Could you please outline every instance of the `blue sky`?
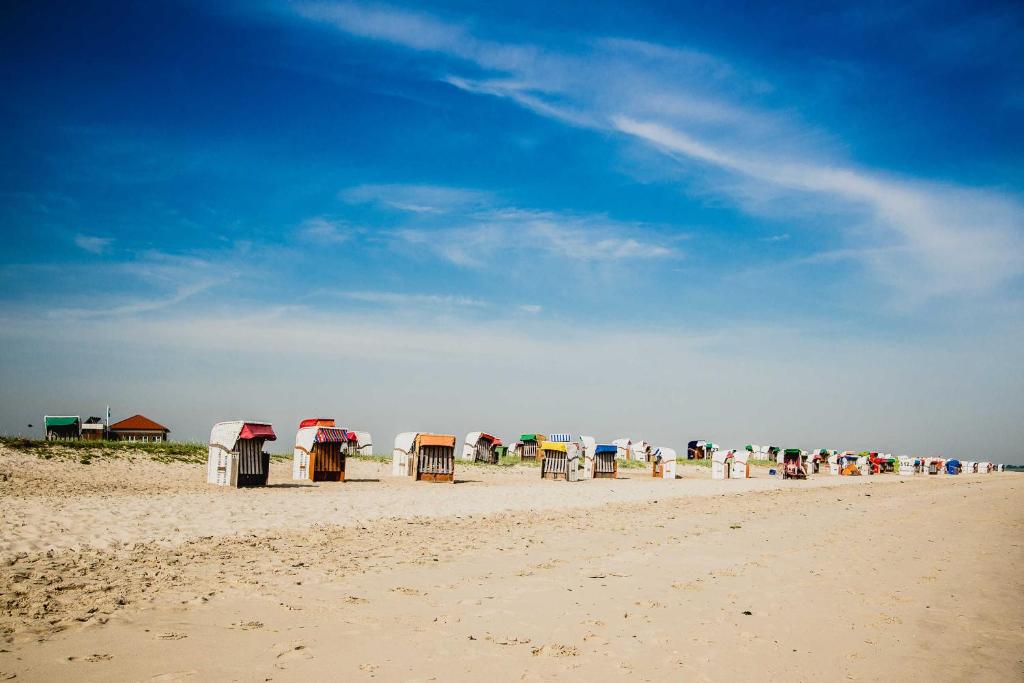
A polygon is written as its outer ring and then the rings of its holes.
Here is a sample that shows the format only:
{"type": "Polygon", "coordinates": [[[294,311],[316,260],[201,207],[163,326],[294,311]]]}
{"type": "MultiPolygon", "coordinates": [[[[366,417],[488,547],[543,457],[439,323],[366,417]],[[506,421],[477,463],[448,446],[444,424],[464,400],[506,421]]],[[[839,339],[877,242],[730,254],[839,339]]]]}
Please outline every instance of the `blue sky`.
{"type": "Polygon", "coordinates": [[[390,4],[313,2],[86,4],[17,3],[3,10],[0,202],[0,328],[1,429],[16,433],[45,412],[141,412],[168,423],[180,438],[203,438],[212,421],[241,416],[273,418],[285,433],[306,413],[325,413],[374,432],[381,451],[399,430],[581,431],[677,444],[690,438],[962,455],[980,442],[1005,461],[1022,461],[1022,331],[1024,92],[1023,10],[1016,3],[839,3],[718,6],[638,3],[390,4]]]}

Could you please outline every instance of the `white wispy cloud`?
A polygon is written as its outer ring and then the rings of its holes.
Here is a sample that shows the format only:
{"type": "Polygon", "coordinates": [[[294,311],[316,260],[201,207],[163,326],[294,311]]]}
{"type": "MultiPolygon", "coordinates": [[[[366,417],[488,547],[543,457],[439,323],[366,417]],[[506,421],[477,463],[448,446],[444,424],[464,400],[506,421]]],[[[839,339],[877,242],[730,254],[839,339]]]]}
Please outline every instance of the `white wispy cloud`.
{"type": "Polygon", "coordinates": [[[301,239],[321,245],[335,245],[347,242],[352,238],[352,231],[345,223],[323,217],[316,217],[305,220],[299,227],[298,234],[301,239]]]}
{"type": "Polygon", "coordinates": [[[119,288],[115,291],[85,293],[79,306],[72,307],[49,308],[47,316],[54,319],[74,318],[79,319],[126,319],[171,308],[236,277],[237,271],[230,263],[237,250],[217,256],[208,257],[193,255],[172,254],[157,250],[146,250],[128,255],[128,259],[108,266],[119,274],[119,288]]]}
{"type": "Polygon", "coordinates": [[[91,253],[98,254],[102,254],[109,250],[115,239],[110,238],[80,234],[74,236],[74,243],[80,248],[91,253]]]}
{"type": "Polygon", "coordinates": [[[871,228],[871,239],[889,249],[868,248],[859,251],[883,278],[914,296],[924,297],[976,290],[988,290],[1024,272],[1024,217],[1024,207],[1013,199],[993,192],[920,181],[904,181],[839,165],[828,166],[801,162],[781,162],[736,154],[702,142],[665,125],[616,116],[615,125],[620,131],[642,139],[670,153],[679,154],[730,170],[767,185],[794,192],[822,195],[841,204],[839,211],[858,208],[868,214],[857,228],[871,228]]]}
{"type": "Polygon", "coordinates": [[[398,242],[424,248],[452,263],[463,267],[480,268],[488,266],[499,253],[526,252],[576,261],[610,261],[632,259],[659,259],[682,255],[671,243],[685,236],[675,233],[670,240],[664,236],[665,229],[640,223],[617,221],[602,215],[536,210],[506,205],[492,193],[470,188],[433,185],[392,183],[359,185],[341,190],[338,197],[350,204],[368,204],[404,212],[407,216],[391,234],[398,242]]]}
{"type": "Polygon", "coordinates": [[[111,306],[95,305],[74,309],[65,309],[50,312],[52,317],[63,318],[69,317],[80,318],[123,318],[132,317],[169,308],[181,303],[219,284],[221,280],[202,280],[178,286],[173,293],[165,296],[159,296],[111,306]]]}
{"type": "MultiPolygon", "coordinates": [[[[909,300],[994,290],[1024,273],[1024,207],[1014,195],[948,183],[900,177],[844,161],[827,134],[800,121],[792,112],[778,112],[754,104],[757,94],[773,88],[764,77],[743,75],[722,60],[699,52],[616,37],[554,49],[478,38],[469,27],[426,14],[391,7],[346,3],[301,3],[296,11],[304,17],[328,23],[349,34],[418,50],[442,54],[472,66],[471,74],[458,73],[458,65],[438,78],[467,92],[505,98],[539,115],[578,127],[619,134],[662,153],[681,166],[714,170],[712,190],[747,210],[756,210],[752,196],[802,217],[817,213],[819,227],[829,226],[837,235],[840,247],[909,300]]],[[[571,227],[552,237],[533,227],[541,243],[570,245],[575,254],[651,253],[645,246],[616,242],[578,244],[571,227]]],[[[456,233],[468,244],[486,245],[507,237],[501,223],[456,233]]],[[[447,257],[454,261],[472,260],[458,245],[448,247],[447,257]]]]}
{"type": "Polygon", "coordinates": [[[488,302],[481,299],[466,296],[378,291],[346,291],[334,292],[338,297],[353,301],[397,307],[465,307],[476,308],[488,306],[488,302]]]}
{"type": "Polygon", "coordinates": [[[454,227],[400,229],[394,234],[404,242],[424,247],[452,263],[463,267],[480,268],[490,267],[498,256],[528,253],[541,257],[551,257],[573,262],[598,262],[663,259],[682,256],[680,252],[649,226],[613,220],[603,216],[536,211],[505,207],[487,210],[463,216],[461,225],[454,227]]]}
{"type": "Polygon", "coordinates": [[[491,200],[491,195],[483,191],[444,186],[415,184],[365,184],[343,189],[338,196],[344,201],[351,204],[368,203],[413,213],[436,214],[445,213],[455,210],[464,210],[485,205],[491,200]]]}

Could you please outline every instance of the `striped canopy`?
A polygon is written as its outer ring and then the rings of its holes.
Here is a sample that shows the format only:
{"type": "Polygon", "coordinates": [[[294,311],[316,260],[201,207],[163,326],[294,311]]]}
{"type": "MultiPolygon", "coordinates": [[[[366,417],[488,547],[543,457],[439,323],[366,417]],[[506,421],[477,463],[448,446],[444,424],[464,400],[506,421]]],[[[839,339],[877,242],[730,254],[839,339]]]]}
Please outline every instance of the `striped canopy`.
{"type": "Polygon", "coordinates": [[[342,428],[328,427],[322,427],[318,429],[315,439],[315,443],[341,443],[356,439],[355,434],[342,428]]]}

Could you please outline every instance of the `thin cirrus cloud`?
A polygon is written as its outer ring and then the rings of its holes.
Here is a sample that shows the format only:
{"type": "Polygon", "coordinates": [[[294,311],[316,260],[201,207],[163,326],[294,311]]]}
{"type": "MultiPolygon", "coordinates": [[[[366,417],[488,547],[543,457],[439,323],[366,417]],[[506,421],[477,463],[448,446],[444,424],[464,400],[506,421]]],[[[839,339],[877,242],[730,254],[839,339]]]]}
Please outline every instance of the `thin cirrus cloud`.
{"type": "Polygon", "coordinates": [[[109,238],[80,234],[74,236],[74,242],[76,246],[85,251],[95,254],[102,254],[108,251],[114,242],[114,238],[109,238]]]}
{"type": "Polygon", "coordinates": [[[83,295],[79,305],[72,307],[54,307],[45,311],[48,319],[128,319],[172,308],[237,277],[237,271],[224,263],[230,261],[230,255],[239,253],[237,248],[233,251],[209,257],[171,254],[157,250],[146,250],[126,255],[128,259],[108,266],[123,285],[117,292],[108,291],[83,295]]]}
{"type": "Polygon", "coordinates": [[[757,182],[787,191],[821,195],[867,212],[859,227],[869,230],[876,242],[848,253],[861,256],[887,281],[920,298],[966,291],[988,290],[1024,273],[1022,235],[1024,208],[1012,198],[990,192],[935,183],[902,181],[845,167],[741,157],[691,137],[665,125],[618,117],[613,120],[617,129],[667,151],[735,172],[757,182]],[[879,242],[886,248],[875,248],[879,242]]]}
{"type": "Polygon", "coordinates": [[[488,302],[480,299],[466,296],[410,293],[383,291],[364,290],[362,291],[342,291],[334,293],[340,298],[356,302],[402,308],[478,308],[488,306],[488,302]]]}
{"type": "Polygon", "coordinates": [[[439,214],[483,206],[491,200],[491,194],[478,190],[432,185],[410,184],[365,184],[344,189],[339,194],[339,198],[350,204],[371,204],[400,211],[425,214],[439,214]]]}
{"type": "Polygon", "coordinates": [[[136,300],[112,306],[84,307],[73,309],[56,309],[49,312],[49,318],[75,318],[79,319],[92,318],[129,318],[169,308],[181,303],[219,284],[222,280],[208,279],[189,283],[179,286],[169,295],[136,300]]]}
{"type": "MultiPolygon", "coordinates": [[[[782,198],[772,206],[786,206],[795,216],[818,215],[817,225],[833,232],[843,251],[911,302],[936,297],[992,291],[1024,274],[1024,205],[1011,194],[930,180],[897,177],[879,170],[858,168],[830,151],[829,136],[793,118],[735,100],[773,88],[764,78],[742,76],[726,62],[704,53],[621,38],[596,39],[580,46],[554,49],[534,45],[498,42],[477,37],[467,27],[426,14],[391,7],[349,3],[301,3],[294,6],[299,16],[331,25],[349,35],[386,42],[409,49],[441,54],[454,60],[448,72],[436,77],[469,93],[505,98],[536,114],[575,127],[613,133],[662,153],[681,167],[712,170],[724,177],[711,189],[752,213],[760,208],[747,200],[752,196],[782,198]],[[458,62],[474,67],[472,75],[459,73],[458,62]]],[[[595,252],[632,250],[645,251],[642,245],[606,243],[595,252]]],[[[503,232],[498,226],[471,237],[484,243],[503,232]]]]}
{"type": "Polygon", "coordinates": [[[426,249],[455,265],[471,268],[481,267],[498,254],[529,251],[536,254],[584,262],[615,261],[626,259],[664,259],[681,256],[680,251],[670,243],[686,237],[676,231],[671,240],[665,237],[666,230],[640,223],[617,221],[601,215],[536,210],[506,205],[491,193],[467,188],[410,184],[386,184],[382,185],[361,185],[344,189],[338,194],[342,200],[351,204],[365,203],[402,212],[407,218],[391,234],[396,246],[411,245],[426,249]]]}
{"type": "Polygon", "coordinates": [[[352,237],[352,230],[342,222],[322,217],[314,217],[303,222],[298,231],[299,237],[305,241],[327,246],[341,244],[349,241],[352,237]]]}
{"type": "Polygon", "coordinates": [[[515,209],[495,209],[464,217],[464,224],[454,227],[428,228],[409,227],[395,231],[395,237],[406,244],[425,247],[455,265],[471,268],[485,267],[500,255],[529,252],[541,256],[563,259],[573,262],[605,262],[635,259],[646,260],[677,258],[682,256],[678,249],[658,241],[647,226],[614,221],[604,217],[515,209]]]}

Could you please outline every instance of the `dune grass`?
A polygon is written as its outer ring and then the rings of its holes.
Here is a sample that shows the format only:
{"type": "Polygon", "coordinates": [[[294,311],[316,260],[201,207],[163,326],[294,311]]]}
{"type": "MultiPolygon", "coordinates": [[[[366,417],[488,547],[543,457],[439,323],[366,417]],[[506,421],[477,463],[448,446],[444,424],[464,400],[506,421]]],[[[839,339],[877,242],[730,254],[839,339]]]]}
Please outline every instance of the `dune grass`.
{"type": "MultiPolygon", "coordinates": [[[[685,458],[678,458],[677,461],[681,464],[688,464],[703,467],[710,468],[712,461],[710,458],[690,460],[685,458]]],[[[749,459],[748,464],[752,466],[769,467],[774,467],[778,464],[774,460],[766,459],[749,459]]]]}
{"type": "Polygon", "coordinates": [[[175,462],[192,463],[206,462],[208,446],[204,443],[188,442],[162,442],[98,441],[77,440],[73,441],[51,441],[18,437],[0,437],[0,443],[9,448],[25,453],[33,454],[44,459],[60,458],[77,460],[83,464],[88,464],[94,459],[105,459],[139,457],[145,457],[160,462],[171,463],[175,462]]]}
{"type": "MultiPolygon", "coordinates": [[[[89,464],[95,459],[137,458],[142,457],[161,463],[206,463],[208,451],[207,444],[202,442],[140,442],[118,441],[50,441],[20,437],[0,436],[0,444],[17,451],[32,454],[44,459],[58,458],[78,461],[82,464],[89,464]]],[[[505,455],[495,464],[472,462],[457,459],[458,466],[491,467],[507,468],[518,466],[539,468],[540,460],[522,460],[516,455],[505,455]]],[[[640,470],[650,468],[650,463],[632,460],[619,460],[619,469],[640,470]]],[[[391,455],[383,454],[347,456],[353,459],[386,463],[391,461],[391,455]]],[[[679,458],[676,462],[710,468],[710,459],[690,460],[679,458]]],[[[777,464],[771,460],[753,460],[749,463],[754,466],[771,467],[777,464]]],[[[291,453],[271,454],[272,461],[290,460],[291,453]]]]}

